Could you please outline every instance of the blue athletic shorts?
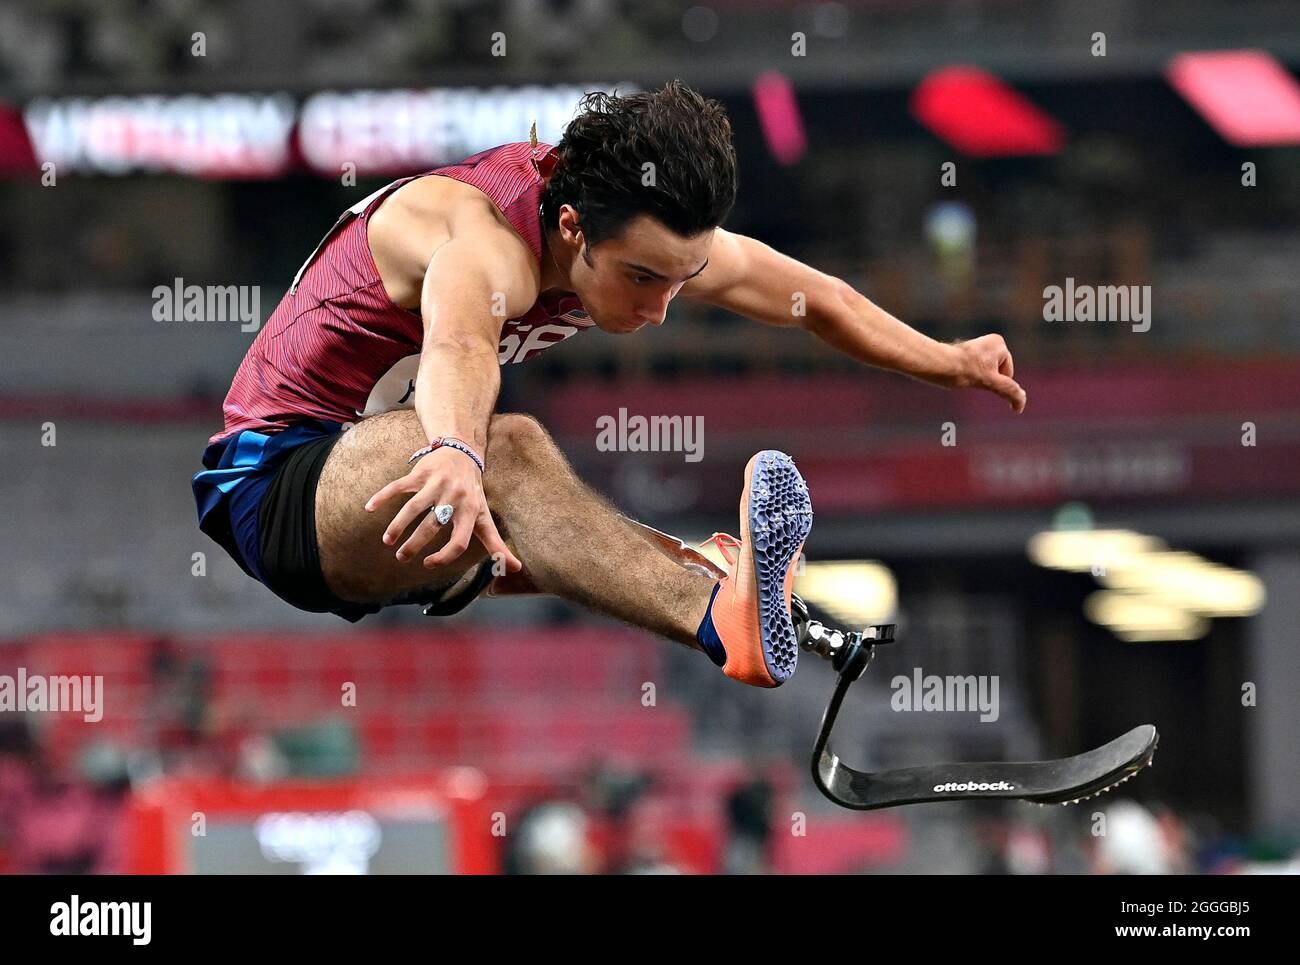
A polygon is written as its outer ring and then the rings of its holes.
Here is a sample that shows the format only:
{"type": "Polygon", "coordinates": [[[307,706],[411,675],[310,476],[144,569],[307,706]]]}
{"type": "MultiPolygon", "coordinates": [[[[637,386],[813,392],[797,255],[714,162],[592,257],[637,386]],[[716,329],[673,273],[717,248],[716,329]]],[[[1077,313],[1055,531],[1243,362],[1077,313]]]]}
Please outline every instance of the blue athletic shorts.
{"type": "Polygon", "coordinates": [[[193,477],[192,486],[197,506],[200,529],[222,546],[244,571],[295,607],[313,612],[333,612],[353,622],[382,608],[379,604],[358,604],[340,600],[331,593],[321,573],[315,529],[315,489],[325,460],[342,431],[342,424],[310,419],[273,433],[245,430],[210,444],[203,454],[204,469],[193,477]]]}
{"type": "Polygon", "coordinates": [[[209,445],[203,455],[204,470],[192,477],[200,529],[221,545],[246,572],[292,606],[311,612],[330,612],[354,622],[389,605],[420,604],[430,616],[458,613],[485,589],[494,576],[491,558],[483,561],[476,570],[449,585],[409,590],[384,603],[360,604],[336,598],[323,577],[316,536],[315,499],[317,483],[330,451],[343,432],[343,424],[309,419],[272,434],[245,430],[209,445]]]}

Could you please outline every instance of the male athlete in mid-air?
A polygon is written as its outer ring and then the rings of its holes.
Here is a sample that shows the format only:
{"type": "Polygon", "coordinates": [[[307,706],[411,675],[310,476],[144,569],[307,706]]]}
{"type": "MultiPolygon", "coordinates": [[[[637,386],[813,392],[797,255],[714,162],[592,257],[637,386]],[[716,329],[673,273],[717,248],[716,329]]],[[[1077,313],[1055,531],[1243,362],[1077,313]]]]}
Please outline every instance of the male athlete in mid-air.
{"type": "Polygon", "coordinates": [[[729,569],[718,582],[669,558],[577,476],[542,426],[526,414],[494,414],[503,365],[520,363],[591,327],[622,336],[663,322],[673,297],[696,299],[771,325],[801,327],[854,359],[942,386],[990,389],[1021,412],[1026,400],[1004,340],[995,333],[952,345],[933,341],[882,310],[842,281],[720,227],[736,200],[737,172],[730,124],[721,105],[674,81],[661,90],[622,97],[591,93],[555,148],[532,139],[487,150],[453,165],[395,182],[346,211],[301,270],[246,354],[224,404],[225,427],[212,437],[193,485],[202,528],[271,591],[298,608],[356,619],[392,603],[436,602],[494,566],[499,574],[525,570],[537,589],[702,650],[729,676],[755,686],[776,687],[792,673],[797,652],[789,607],[794,567],[813,520],[807,489],[788,455],[767,449],[749,460],[740,497],[739,539],[729,538],[729,569]],[[803,293],[806,311],[793,313],[795,292],[803,293]]]}

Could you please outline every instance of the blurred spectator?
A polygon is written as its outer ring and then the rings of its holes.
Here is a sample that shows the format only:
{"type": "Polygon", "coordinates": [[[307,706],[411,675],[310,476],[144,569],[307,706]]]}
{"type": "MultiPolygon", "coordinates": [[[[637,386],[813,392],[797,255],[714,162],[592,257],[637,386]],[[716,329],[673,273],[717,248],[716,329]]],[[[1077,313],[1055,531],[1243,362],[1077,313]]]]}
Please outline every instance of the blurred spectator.
{"type": "Polygon", "coordinates": [[[728,837],[724,862],[725,872],[733,874],[760,874],[768,871],[769,849],[772,830],[771,817],[774,789],[766,778],[756,777],[741,784],[730,793],[726,801],[726,810],[728,822],[728,837]]]}
{"type": "Polygon", "coordinates": [[[515,819],[513,831],[506,835],[506,850],[503,870],[508,874],[595,874],[597,860],[588,840],[588,817],[580,806],[570,801],[547,801],[529,808],[515,819]]]}
{"type": "Polygon", "coordinates": [[[110,752],[108,769],[91,767],[95,780],[79,782],[66,779],[53,772],[40,750],[16,728],[26,729],[23,722],[0,731],[0,853],[8,854],[0,863],[6,871],[23,874],[119,874],[125,869],[125,801],[128,786],[121,766],[113,766],[110,752]]]}
{"type": "Polygon", "coordinates": [[[1151,810],[1133,801],[1119,800],[1105,810],[1104,832],[1098,836],[1094,856],[1094,873],[1102,874],[1161,875],[1179,873],[1186,870],[1186,856],[1180,852],[1182,840],[1171,840],[1166,833],[1166,828],[1151,810]]]}
{"type": "Polygon", "coordinates": [[[601,873],[622,873],[630,869],[636,862],[634,811],[637,804],[653,784],[652,778],[644,772],[617,767],[605,762],[597,762],[584,775],[582,782],[585,803],[592,814],[601,820],[603,833],[601,873]]]}

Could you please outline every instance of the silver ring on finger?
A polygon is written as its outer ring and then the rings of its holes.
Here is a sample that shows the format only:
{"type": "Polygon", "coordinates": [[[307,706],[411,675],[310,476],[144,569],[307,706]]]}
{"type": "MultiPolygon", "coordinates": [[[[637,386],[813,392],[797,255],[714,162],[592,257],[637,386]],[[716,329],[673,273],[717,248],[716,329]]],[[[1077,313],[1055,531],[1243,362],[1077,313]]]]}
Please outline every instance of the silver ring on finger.
{"type": "Polygon", "coordinates": [[[440,504],[431,508],[431,511],[440,525],[445,525],[452,519],[454,512],[454,507],[450,504],[440,504]]]}

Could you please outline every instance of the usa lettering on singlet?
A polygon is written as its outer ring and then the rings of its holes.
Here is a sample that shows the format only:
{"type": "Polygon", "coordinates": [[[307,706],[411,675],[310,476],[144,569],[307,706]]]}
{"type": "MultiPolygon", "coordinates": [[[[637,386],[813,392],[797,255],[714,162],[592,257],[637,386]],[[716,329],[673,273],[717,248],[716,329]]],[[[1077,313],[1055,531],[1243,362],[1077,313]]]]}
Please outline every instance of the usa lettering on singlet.
{"type": "MultiPolygon", "coordinates": [[[[413,405],[415,379],[424,328],[419,312],[396,306],[386,293],[367,241],[368,220],[384,198],[413,178],[397,179],[346,210],[299,270],[292,285],[257,336],[237,372],[224,405],[225,425],[213,441],[245,429],[277,431],[305,417],[341,422],[413,405]]],[[[545,179],[557,161],[553,146],[523,142],[499,146],[414,177],[447,176],[475,186],[493,201],[541,263],[543,239],[540,206],[545,179]]],[[[576,295],[545,292],[525,314],[504,322],[498,347],[500,365],[521,363],[594,325],[576,295]]]]}

